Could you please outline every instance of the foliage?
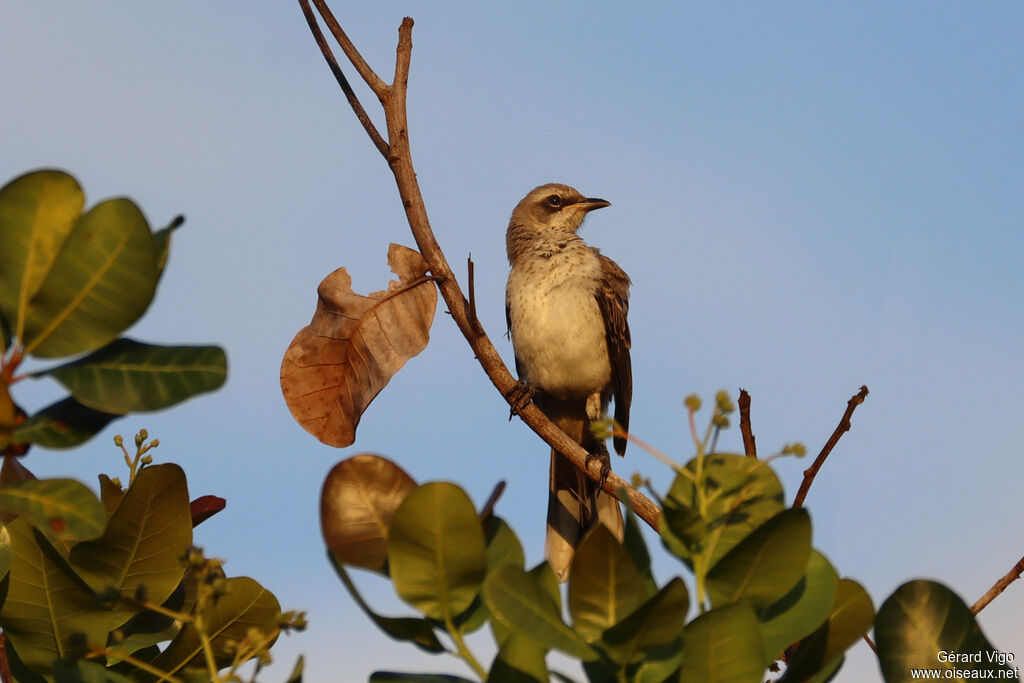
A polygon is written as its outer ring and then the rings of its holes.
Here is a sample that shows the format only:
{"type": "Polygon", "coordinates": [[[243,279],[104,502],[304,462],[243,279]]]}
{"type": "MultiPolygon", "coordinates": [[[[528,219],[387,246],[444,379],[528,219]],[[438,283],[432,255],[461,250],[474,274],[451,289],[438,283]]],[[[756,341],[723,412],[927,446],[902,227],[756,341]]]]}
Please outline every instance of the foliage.
{"type": "MultiPolygon", "coordinates": [[[[813,548],[811,519],[807,510],[785,506],[781,484],[766,459],[708,451],[732,404],[720,395],[706,437],[695,440],[698,455],[684,466],[675,465],[676,479],[662,500],[662,544],[691,573],[693,593],[679,576],[656,584],[636,517],[628,510],[626,539],[621,543],[600,524],[589,531],[578,548],[564,595],[546,563],[526,569],[523,550],[509,526],[488,511],[477,512],[462,489],[448,482],[417,485],[396,465],[380,456],[357,455],[338,464],[326,480],[321,500],[321,521],[331,561],[356,602],[387,635],[433,653],[450,652],[464,660],[480,681],[572,680],[546,666],[546,654],[553,649],[580,661],[589,681],[760,682],[774,670],[779,681],[827,681],[841,669],[844,653],[875,625],[881,665],[887,682],[910,680],[910,667],[929,667],[939,649],[999,653],[983,637],[971,613],[948,588],[926,582],[908,583],[887,600],[877,617],[870,598],[857,581],[841,577],[823,553],[813,548]],[[345,568],[352,565],[390,577],[399,596],[419,613],[419,617],[381,617],[363,601],[345,568]],[[487,666],[468,648],[464,636],[488,624],[498,653],[487,666]]],[[[377,672],[370,681],[466,681],[458,676],[377,672]]],[[[950,665],[961,670],[1008,669],[1006,660],[950,665]]],[[[689,400],[691,414],[700,405],[689,400]]]]}
{"type": "Polygon", "coordinates": [[[132,412],[159,410],[220,387],[226,378],[226,355],[217,346],[160,346],[117,337],[149,308],[167,261],[172,233],[184,222],[180,215],[154,234],[140,209],[129,198],[106,199],[83,213],[85,198],[75,178],[60,170],[37,170],[14,179],[0,189],[0,326],[0,453],[24,453],[32,444],[49,448],[70,448],[85,442],[113,420],[132,412]],[[29,416],[12,400],[10,386],[28,378],[52,377],[66,388],[70,395],[29,416]],[[16,375],[26,357],[47,359],[78,356],[58,366],[16,375]]]}
{"type": "MultiPolygon", "coordinates": [[[[157,346],[118,336],[148,308],[167,260],[171,232],[182,224],[180,218],[153,234],[137,206],[125,197],[104,201],[82,214],[85,199],[76,180],[62,171],[44,170],[22,175],[0,189],[0,451],[4,460],[0,472],[0,650],[0,676],[21,681],[240,681],[240,666],[255,661],[251,681],[270,657],[269,650],[282,630],[304,628],[303,614],[282,613],[277,598],[250,577],[226,577],[219,560],[207,558],[193,543],[193,527],[225,507],[223,499],[205,495],[190,501],[185,473],[175,464],[153,464],[151,450],[160,444],[141,429],[130,454],[121,435],[114,438],[128,468],[128,483],[100,474],[100,497],[80,482],[67,479],[38,480],[19,460],[32,446],[67,449],[88,440],[113,420],[132,412],[159,410],[222,386],[226,376],[226,354],[216,346],[157,346]],[[10,387],[25,378],[53,377],[71,395],[29,416],[11,399],[10,387]],[[57,366],[16,375],[24,359],[76,356],[57,366]]],[[[301,659],[289,680],[301,681],[301,659]]]]}

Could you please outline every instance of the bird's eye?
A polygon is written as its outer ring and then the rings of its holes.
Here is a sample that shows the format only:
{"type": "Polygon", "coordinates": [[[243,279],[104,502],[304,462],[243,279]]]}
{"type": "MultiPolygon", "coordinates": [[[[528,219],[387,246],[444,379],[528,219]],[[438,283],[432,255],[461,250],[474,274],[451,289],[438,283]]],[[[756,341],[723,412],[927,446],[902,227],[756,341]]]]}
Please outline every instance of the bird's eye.
{"type": "Polygon", "coordinates": [[[550,195],[547,199],[548,204],[553,207],[561,207],[561,198],[557,195],[550,195]]]}

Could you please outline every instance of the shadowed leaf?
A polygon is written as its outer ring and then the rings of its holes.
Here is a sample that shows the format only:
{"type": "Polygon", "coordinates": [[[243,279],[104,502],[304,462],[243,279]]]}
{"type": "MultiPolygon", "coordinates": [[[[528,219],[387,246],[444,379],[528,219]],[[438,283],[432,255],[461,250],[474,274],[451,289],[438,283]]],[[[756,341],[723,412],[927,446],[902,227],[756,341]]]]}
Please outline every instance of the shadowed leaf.
{"type": "Polygon", "coordinates": [[[596,524],[583,538],[576,550],[568,587],[568,606],[573,619],[573,628],[589,642],[595,641],[608,628],[618,623],[642,605],[650,596],[644,576],[627,550],[604,524],[596,524]]]}
{"type": "MultiPolygon", "coordinates": [[[[280,606],[276,597],[251,578],[245,577],[226,578],[226,594],[220,596],[216,602],[209,606],[204,615],[204,627],[210,638],[215,660],[219,667],[230,665],[234,652],[228,648],[230,641],[239,642],[246,637],[250,628],[255,628],[265,635],[277,630],[280,614],[280,606]]],[[[152,663],[157,668],[174,675],[186,666],[204,666],[201,640],[193,625],[189,623],[185,625],[168,646],[152,663]]]]}
{"type": "Polygon", "coordinates": [[[760,683],[764,671],[760,632],[757,618],[750,606],[743,604],[734,604],[714,609],[696,618],[685,627],[683,634],[684,646],[679,683],[760,683]]]}
{"type": "Polygon", "coordinates": [[[605,631],[600,640],[613,660],[621,664],[647,659],[647,650],[669,643],[680,637],[685,623],[688,606],[688,595],[685,585],[680,578],[676,577],[630,615],[605,631]]]}
{"type": "Polygon", "coordinates": [[[320,517],[322,533],[326,544],[335,557],[344,563],[387,575],[387,533],[394,513],[416,484],[408,474],[392,461],[372,454],[358,454],[336,464],[325,479],[320,498],[320,517]]]}
{"type": "Polygon", "coordinates": [[[96,596],[76,575],[45,537],[35,531],[26,521],[18,519],[8,525],[13,551],[8,592],[0,613],[0,622],[6,635],[13,643],[22,662],[30,668],[48,672],[54,660],[68,654],[69,640],[76,633],[85,634],[89,642],[104,643],[110,629],[115,626],[116,618],[111,613],[97,609],[96,596]]]}
{"type": "Polygon", "coordinates": [[[12,559],[12,551],[10,534],[5,525],[0,525],[0,581],[6,576],[10,568],[12,559]]]}
{"type": "Polygon", "coordinates": [[[915,580],[902,585],[882,604],[875,621],[875,633],[880,667],[887,683],[900,683],[911,680],[911,670],[928,669],[946,674],[949,670],[963,672],[963,676],[953,676],[951,680],[983,678],[1004,679],[1006,670],[1011,669],[1012,654],[999,652],[985,637],[969,608],[958,595],[940,583],[924,580],[915,580]],[[937,658],[940,652],[966,654],[978,661],[943,661],[937,658]]]}
{"type": "Polygon", "coordinates": [[[470,679],[468,679],[454,675],[444,674],[422,674],[380,671],[372,673],[369,679],[369,683],[475,683],[470,679]]]}
{"type": "Polygon", "coordinates": [[[317,307],[311,322],[296,335],[285,353],[281,368],[281,387],[288,407],[298,423],[325,444],[342,448],[353,443],[359,419],[370,403],[408,359],[420,353],[427,344],[437,298],[436,286],[425,278],[428,267],[419,252],[393,243],[388,251],[388,262],[399,280],[390,282],[387,290],[364,296],[352,292],[350,275],[342,267],[320,282],[317,307]]]}
{"type": "Polygon", "coordinates": [[[123,337],[82,358],[58,367],[33,373],[33,377],[51,376],[65,386],[78,401],[94,409],[116,414],[141,411],[153,411],[171,406],[197,394],[213,391],[224,384],[227,372],[226,354],[219,346],[158,346],[123,337]]]}
{"type": "Polygon", "coordinates": [[[810,634],[822,624],[829,614],[835,599],[838,577],[828,560],[820,552],[812,551],[804,576],[787,594],[774,603],[758,610],[767,664],[776,659],[788,645],[810,634]]]}
{"type": "Polygon", "coordinates": [[[0,270],[0,313],[11,327],[10,334],[23,318],[28,301],[38,292],[81,212],[85,201],[82,189],[72,176],[57,170],[40,170],[25,174],[11,181],[0,190],[0,253],[4,256],[0,270]]]}
{"type": "Polygon", "coordinates": [[[29,443],[46,448],[63,449],[80,445],[94,436],[108,424],[122,416],[90,408],[70,397],[45,407],[15,429],[11,439],[16,443],[29,443]]]}
{"type": "Polygon", "coordinates": [[[111,587],[128,598],[143,586],[148,600],[160,603],[168,598],[181,581],[185,570],[181,558],[192,542],[192,529],[185,475],[178,465],[162,464],[144,468],[126,492],[108,522],[102,537],[95,541],[79,543],[70,550],[69,563],[97,594],[111,587]]]}
{"type": "Polygon", "coordinates": [[[38,357],[67,356],[97,348],[109,342],[141,316],[152,300],[159,277],[156,261],[156,246],[145,217],[133,202],[124,197],[100,202],[80,217],[64,242],[38,292],[28,303],[23,340],[26,351],[38,357]]]}
{"type": "Polygon", "coordinates": [[[82,483],[69,479],[57,479],[37,480],[32,479],[0,489],[0,509],[17,515],[46,533],[49,537],[66,541],[97,538],[103,531],[106,519],[102,504],[92,491],[82,483]]]}
{"type": "Polygon", "coordinates": [[[120,484],[115,482],[108,476],[101,473],[98,477],[100,485],[100,498],[108,518],[113,514],[124,495],[124,491],[120,484]]]}

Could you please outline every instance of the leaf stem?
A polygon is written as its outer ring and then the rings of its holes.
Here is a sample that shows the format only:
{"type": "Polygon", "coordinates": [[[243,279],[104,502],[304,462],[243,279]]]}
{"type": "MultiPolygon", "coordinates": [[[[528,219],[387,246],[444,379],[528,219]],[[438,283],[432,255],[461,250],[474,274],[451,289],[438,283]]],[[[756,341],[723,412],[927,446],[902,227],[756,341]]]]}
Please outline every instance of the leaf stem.
{"type": "Polygon", "coordinates": [[[462,636],[461,627],[456,627],[453,621],[449,610],[445,608],[444,615],[444,620],[445,626],[456,648],[458,654],[474,671],[479,676],[481,681],[485,681],[488,675],[469,649],[462,636]]]}

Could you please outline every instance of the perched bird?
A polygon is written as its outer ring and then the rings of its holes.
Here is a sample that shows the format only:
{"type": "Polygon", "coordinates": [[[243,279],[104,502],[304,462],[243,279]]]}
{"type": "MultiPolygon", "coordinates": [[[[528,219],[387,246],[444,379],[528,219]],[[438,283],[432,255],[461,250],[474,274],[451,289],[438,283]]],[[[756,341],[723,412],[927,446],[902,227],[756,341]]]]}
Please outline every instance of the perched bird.
{"type": "MultiPolygon", "coordinates": [[[[585,243],[577,233],[589,211],[609,206],[607,200],[585,197],[574,188],[558,183],[536,187],[519,202],[512,214],[506,236],[507,253],[511,267],[506,290],[507,323],[514,350],[519,382],[511,394],[513,412],[531,399],[558,426],[586,449],[591,458],[600,458],[605,477],[610,470],[610,459],[604,442],[591,435],[590,422],[602,417],[614,397],[616,421],[627,430],[632,392],[630,336],[627,320],[630,279],[616,263],[585,243]]],[[[546,555],[560,582],[567,579],[574,552],[584,531],[598,519],[622,539],[623,521],[618,502],[556,451],[552,449],[547,522],[546,555]]],[[[619,456],[625,453],[626,439],[615,436],[614,445],[619,456]]]]}

